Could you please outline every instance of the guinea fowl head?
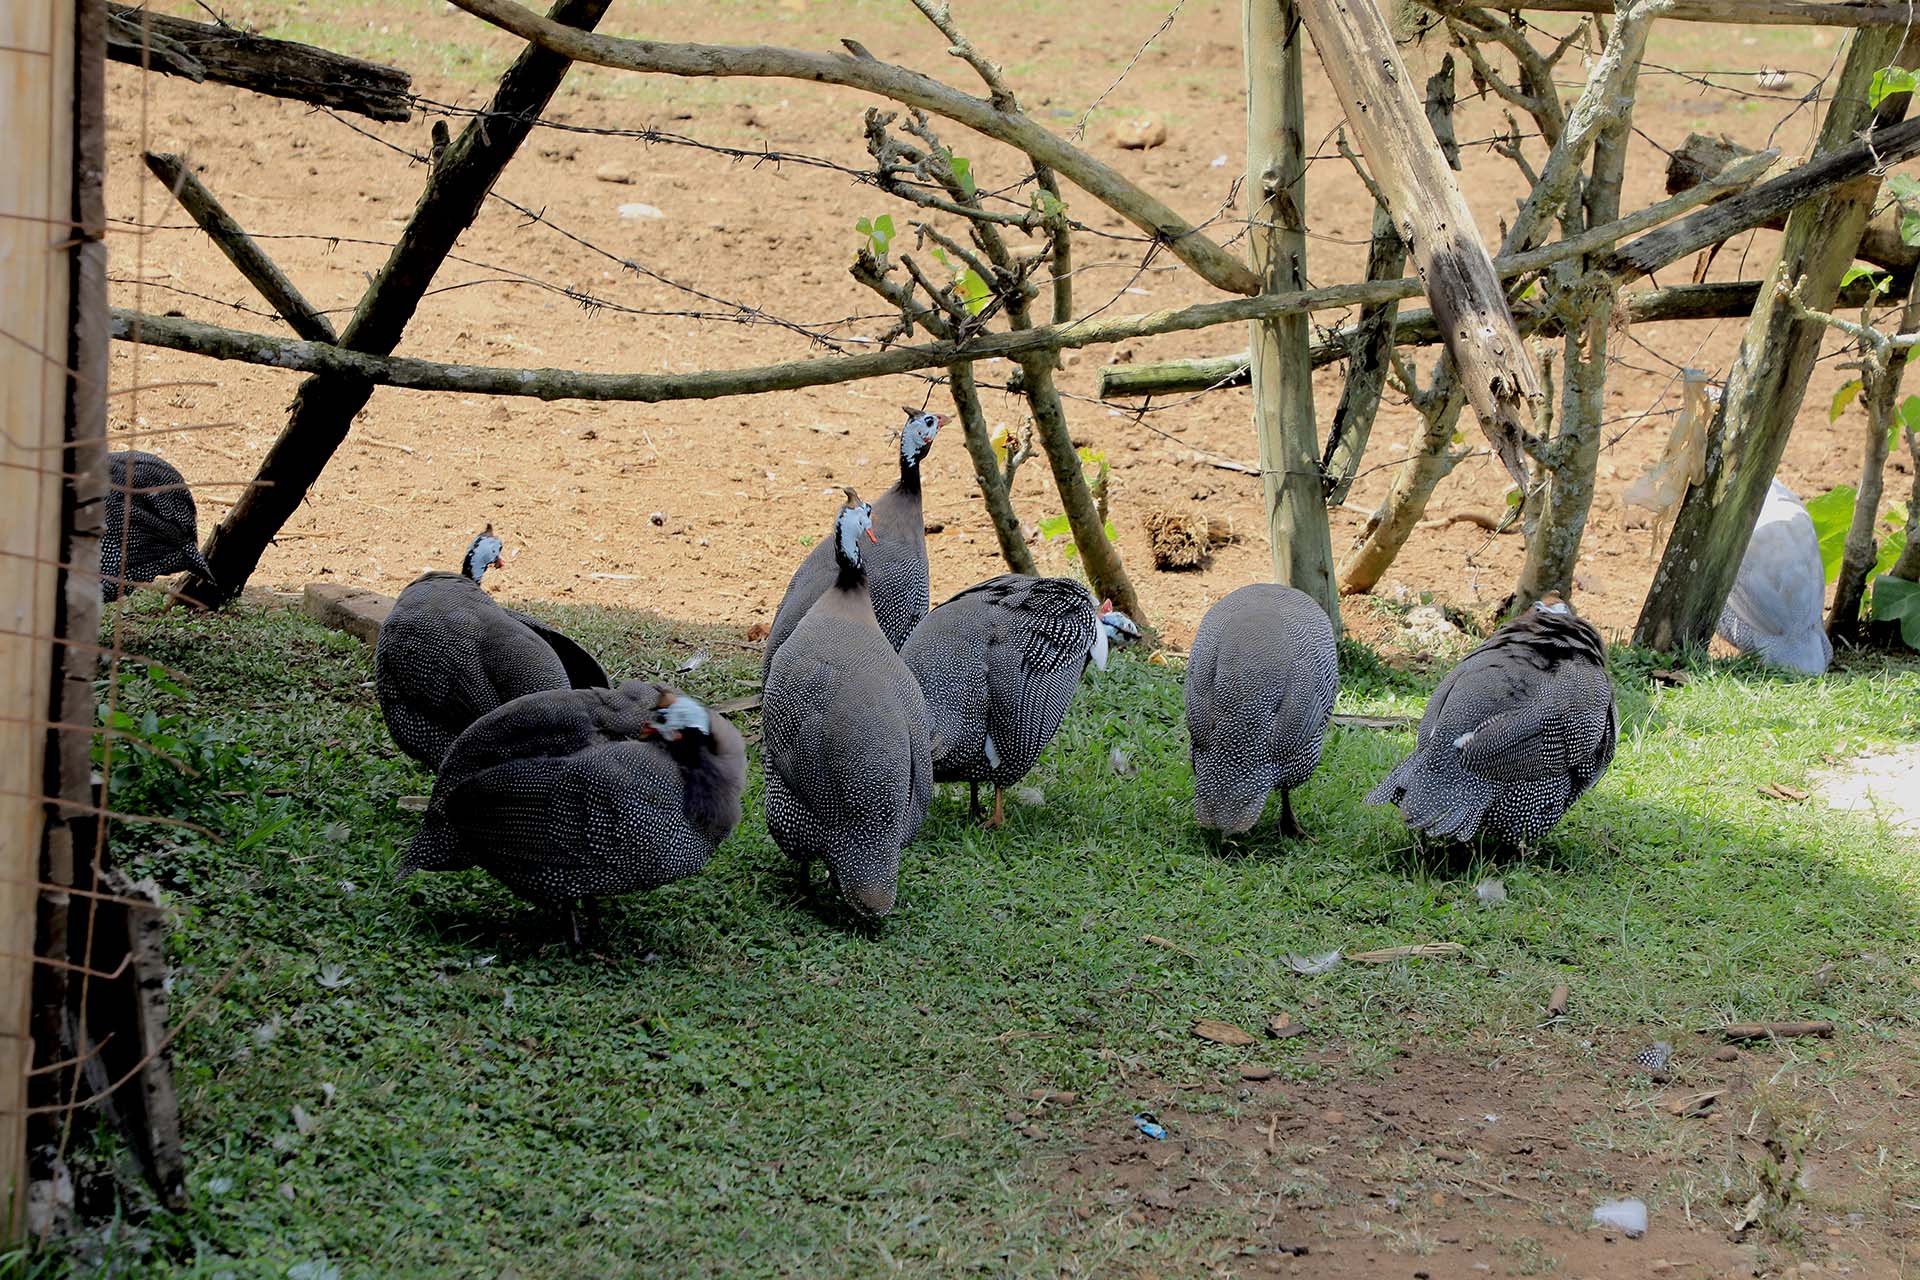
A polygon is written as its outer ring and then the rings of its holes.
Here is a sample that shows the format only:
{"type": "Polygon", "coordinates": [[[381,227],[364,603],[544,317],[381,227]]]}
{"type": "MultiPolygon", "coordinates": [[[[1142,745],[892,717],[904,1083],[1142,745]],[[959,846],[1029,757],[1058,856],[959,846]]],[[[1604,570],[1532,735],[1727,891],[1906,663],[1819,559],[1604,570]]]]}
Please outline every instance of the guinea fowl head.
{"type": "Polygon", "coordinates": [[[1114,609],[1110,600],[1100,602],[1098,626],[1091,656],[1096,667],[1103,672],[1106,668],[1110,647],[1139,639],[1142,634],[1140,627],[1127,615],[1114,609]]]}
{"type": "Polygon", "coordinates": [[[1542,612],[1563,616],[1574,616],[1574,611],[1570,603],[1558,592],[1549,592],[1534,603],[1533,608],[1542,612]]]}
{"type": "Polygon", "coordinates": [[[834,550],[839,571],[837,584],[846,589],[864,580],[862,537],[877,546],[878,540],[873,531],[871,506],[860,501],[853,488],[846,488],[847,502],[836,517],[834,550]]]}
{"type": "Polygon", "coordinates": [[[903,478],[916,475],[918,466],[930,450],[938,430],[950,420],[949,416],[932,412],[903,407],[907,419],[900,432],[900,459],[903,478]]]}
{"type": "Polygon", "coordinates": [[[649,722],[641,730],[641,737],[657,737],[668,744],[679,743],[687,733],[709,738],[712,733],[710,712],[696,700],[663,687],[649,722]]]}
{"type": "Polygon", "coordinates": [[[488,568],[505,567],[501,555],[504,542],[493,533],[490,522],[470,545],[462,564],[462,574],[478,584],[488,568]]]}

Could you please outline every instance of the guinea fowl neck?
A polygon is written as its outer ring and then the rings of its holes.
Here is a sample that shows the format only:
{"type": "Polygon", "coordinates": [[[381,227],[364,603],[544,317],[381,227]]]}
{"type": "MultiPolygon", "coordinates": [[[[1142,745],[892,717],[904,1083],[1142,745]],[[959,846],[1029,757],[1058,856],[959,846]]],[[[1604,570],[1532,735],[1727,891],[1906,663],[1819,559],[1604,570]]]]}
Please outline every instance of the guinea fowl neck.
{"type": "Polygon", "coordinates": [[[895,487],[896,491],[918,498],[921,492],[920,461],[911,454],[903,450],[900,456],[900,477],[895,487]]]}
{"type": "Polygon", "coordinates": [[[725,837],[737,820],[737,788],[733,788],[734,800],[730,803],[727,782],[728,766],[715,739],[703,734],[688,733],[667,748],[681,769],[683,777],[683,812],[689,823],[704,836],[716,842],[725,837]]]}

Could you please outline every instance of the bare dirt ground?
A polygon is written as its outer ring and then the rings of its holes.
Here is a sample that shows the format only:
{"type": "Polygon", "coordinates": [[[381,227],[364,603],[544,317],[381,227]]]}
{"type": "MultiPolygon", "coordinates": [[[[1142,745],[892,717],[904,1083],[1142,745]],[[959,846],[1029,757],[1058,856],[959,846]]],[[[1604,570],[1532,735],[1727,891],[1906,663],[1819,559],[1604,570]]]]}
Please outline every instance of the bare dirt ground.
{"type": "MultiPolygon", "coordinates": [[[[902,378],[757,398],[650,406],[437,396],[382,389],[255,579],[276,586],[327,578],[393,591],[426,568],[452,566],[477,528],[491,521],[515,554],[498,588],[513,597],[647,605],[680,617],[747,626],[770,615],[802,550],[827,524],[841,482],[876,491],[891,482],[896,405],[945,402],[945,389],[902,378]]],[[[497,187],[605,254],[491,201],[410,328],[401,353],[460,361],[613,370],[696,370],[827,353],[785,328],[704,321],[680,313],[726,311],[688,288],[852,337],[884,330],[875,301],[848,278],[857,218],[910,211],[842,174],[796,164],[751,164],[682,146],[542,128],[497,187]],[[558,289],[585,291],[641,313],[585,308],[558,289]],[[664,217],[622,217],[622,204],[652,204],[664,217]]],[[[143,170],[139,148],[181,151],[310,296],[343,323],[423,183],[429,119],[384,126],[115,66],[110,83],[114,301],[278,333],[284,331],[143,170]]],[[[1167,12],[1156,0],[1035,6],[995,0],[961,6],[957,19],[1003,63],[1036,117],[1068,131],[1092,103],[1087,145],[1197,219],[1223,210],[1243,162],[1244,117],[1237,4],[1187,4],[1124,76],[1120,73],[1167,12]],[[1165,119],[1169,141],[1147,152],[1119,150],[1111,127],[1144,111],[1165,119]]],[[[1166,640],[1182,646],[1212,600],[1269,572],[1256,479],[1195,459],[1253,457],[1246,391],[1183,399],[1141,419],[1086,399],[1072,402],[1075,435],[1113,461],[1112,511],[1128,566],[1166,640]],[[1228,520],[1243,536],[1200,573],[1155,573],[1140,524],[1162,506],[1228,520]]],[[[1749,31],[1673,24],[1658,29],[1641,86],[1625,206],[1661,196],[1665,148],[1702,129],[1797,154],[1810,146],[1818,112],[1795,103],[1835,64],[1840,37],[1806,28],[1749,31]],[[1758,90],[1755,73],[1768,65],[1795,73],[1780,92],[1758,90]]],[[[1665,442],[1682,364],[1724,371],[1741,324],[1719,320],[1635,331],[1623,341],[1608,396],[1609,446],[1578,580],[1579,605],[1614,635],[1632,626],[1656,550],[1642,513],[1622,506],[1619,494],[1665,442]]],[[[575,129],[656,127],[712,145],[803,152],[859,167],[861,95],[794,83],[647,81],[577,68],[549,117],[575,129]]],[[[189,430],[149,439],[197,485],[205,524],[223,513],[280,428],[297,379],[284,373],[118,346],[115,376],[117,429],[189,430]]],[[[426,98],[479,107],[514,45],[467,15],[426,0],[252,0],[225,5],[229,19],[407,66],[426,98]]],[[[960,84],[967,74],[907,5],[780,2],[714,6],[616,5],[605,31],[835,49],[841,36],[960,84]]],[[[1330,93],[1310,95],[1310,278],[1321,285],[1361,275],[1371,205],[1332,143],[1338,112],[1330,93]]],[[[1461,524],[1420,531],[1384,582],[1470,608],[1498,601],[1515,577],[1520,541],[1461,524]]],[[[935,600],[1000,568],[960,440],[939,442],[926,474],[935,600]]],[[[1140,242],[1083,235],[1078,252],[1081,309],[1125,313],[1203,300],[1210,291],[1167,261],[1139,270],[1140,242]]],[[[1803,493],[1854,478],[1858,427],[1825,411],[1842,375],[1831,356],[1817,373],[1783,470],[1803,493]]],[[[1087,350],[1069,358],[1065,389],[1090,397],[1100,364],[1243,350],[1245,333],[1234,327],[1087,350]]],[[[1392,402],[1382,412],[1364,477],[1334,521],[1338,554],[1383,493],[1416,419],[1392,402]]],[[[1483,144],[1466,147],[1466,190],[1489,232],[1520,193],[1513,166],[1483,144]]],[[[1433,511],[1499,510],[1506,483],[1496,464],[1478,457],[1441,485],[1433,511]]],[[[951,126],[946,135],[989,187],[1019,176],[1008,154],[951,126]]],[[[1714,279],[1762,274],[1770,241],[1763,232],[1730,245],[1711,266],[1714,279]]],[[[1043,463],[1022,470],[1016,498],[1029,525],[1059,510],[1043,463]]],[[[1460,138],[1483,141],[1501,125],[1461,72],[1460,138]]],[[[1134,234],[1090,199],[1069,193],[1070,210],[1103,233],[1134,234]]],[[[1322,422],[1338,398],[1341,372],[1329,367],[1316,380],[1322,422]]],[[[987,407],[996,422],[1019,422],[1024,402],[995,392],[987,407]]],[[[1409,58],[1424,76],[1444,49],[1433,39],[1409,58]]],[[[1563,65],[1565,97],[1584,73],[1577,55],[1563,65]]],[[[1044,547],[1044,568],[1072,571],[1056,547],[1044,547]]],[[[1355,601],[1347,611],[1364,632],[1370,609],[1355,601]]]]}
{"type": "Polygon", "coordinates": [[[1334,1051],[1323,1055],[1324,1081],[1304,1086],[1267,1080],[1142,1083],[1168,1136],[1157,1142],[1131,1130],[1093,1135],[1061,1170],[1081,1225],[1116,1218],[1178,1231],[1212,1219],[1219,1272],[1344,1279],[1549,1275],[1569,1277],[1906,1276],[1917,1247],[1911,1157],[1900,1118],[1913,1104],[1916,1077],[1910,1056],[1858,1064],[1843,1082],[1822,1050],[1735,1049],[1700,1039],[1680,1045],[1664,1079],[1632,1067],[1633,1044],[1485,1044],[1466,1051],[1411,1050],[1374,1076],[1334,1051]],[[1597,1205],[1631,1196],[1659,1204],[1639,1239],[1592,1223],[1597,1205]]]}

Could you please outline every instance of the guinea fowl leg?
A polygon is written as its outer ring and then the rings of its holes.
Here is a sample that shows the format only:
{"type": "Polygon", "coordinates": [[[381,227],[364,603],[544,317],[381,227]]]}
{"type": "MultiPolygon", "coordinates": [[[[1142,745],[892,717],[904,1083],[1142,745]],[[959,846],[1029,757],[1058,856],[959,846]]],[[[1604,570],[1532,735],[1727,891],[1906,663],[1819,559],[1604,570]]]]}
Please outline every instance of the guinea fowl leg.
{"type": "Polygon", "coordinates": [[[1298,823],[1291,806],[1290,789],[1282,788],[1282,799],[1281,830],[1286,837],[1312,841],[1313,837],[1298,823]]]}
{"type": "Polygon", "coordinates": [[[969,781],[969,818],[977,821],[981,815],[981,809],[979,801],[979,786],[977,781],[969,781]]]}
{"type": "Polygon", "coordinates": [[[983,824],[989,829],[996,829],[1004,824],[1004,792],[997,784],[994,789],[994,806],[992,816],[983,824]]]}

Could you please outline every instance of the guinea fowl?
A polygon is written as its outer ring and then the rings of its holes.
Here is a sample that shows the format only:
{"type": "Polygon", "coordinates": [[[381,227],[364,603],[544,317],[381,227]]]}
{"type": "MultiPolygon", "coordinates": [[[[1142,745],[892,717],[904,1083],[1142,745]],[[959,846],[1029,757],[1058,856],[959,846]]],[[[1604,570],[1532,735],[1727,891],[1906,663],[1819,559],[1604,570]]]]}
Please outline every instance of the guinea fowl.
{"type": "Polygon", "coordinates": [[[1418,728],[1417,749],[1366,797],[1369,803],[1397,803],[1408,826],[1432,835],[1467,841],[1484,832],[1523,848],[1541,838],[1603,773],[1614,756],[1619,719],[1601,635],[1555,595],[1549,595],[1500,629],[1451,671],[1432,695],[1418,728]]]}
{"type": "Polygon", "coordinates": [[[1008,574],[972,586],[934,609],[915,629],[899,655],[917,679],[929,707],[934,781],[968,781],[972,811],[977,815],[979,783],[992,783],[996,795],[989,827],[1003,822],[1003,790],[1023,779],[1057,731],[1089,661],[1104,671],[1111,644],[1139,637],[1140,628],[1108,603],[1096,603],[1086,588],[1075,580],[1008,574]]]}
{"type": "Polygon", "coordinates": [[[1807,510],[1787,486],[1776,479],[1772,482],[1716,629],[1735,648],[1780,666],[1810,674],[1823,674],[1831,661],[1832,647],[1822,623],[1825,577],[1818,536],[1807,510]]]}
{"type": "Polygon", "coordinates": [[[214,576],[198,547],[196,507],[190,489],[179,471],[159,456],[144,451],[121,451],[108,454],[109,474],[100,547],[100,580],[103,601],[117,600],[124,583],[149,582],[159,577],[189,570],[212,582],[214,576]]]}
{"type": "MultiPolygon", "coordinates": [[[[949,420],[947,415],[904,408],[907,418],[899,438],[899,480],[872,505],[872,527],[879,541],[862,561],[877,622],[892,648],[898,652],[921,619],[927,616],[930,599],[930,579],[925,537],[920,468],[940,428],[949,420]]],[[[815,545],[794,573],[774,619],[763,650],[763,681],[775,654],[819,598],[835,585],[839,572],[834,548],[825,540],[815,545]]]]}
{"type": "Polygon", "coordinates": [[[402,874],[480,867],[530,902],[564,908],[575,945],[582,941],[575,903],[657,887],[699,871],[740,821],[746,762],[742,736],[725,720],[672,687],[631,680],[616,688],[561,689],[527,694],[490,711],[461,733],[445,756],[420,829],[402,862],[402,874]]]}
{"type": "Polygon", "coordinates": [[[499,605],[480,585],[486,570],[501,565],[502,543],[489,526],[471,543],[459,573],[429,572],[413,582],[401,594],[379,630],[375,652],[376,691],[389,733],[405,753],[436,770],[455,739],[481,716],[522,695],[544,691],[608,686],[609,680],[597,661],[565,634],[525,614],[499,605]]]}
{"type": "Polygon", "coordinates": [[[1307,781],[1318,765],[1338,689],[1337,649],[1330,618],[1309,595],[1282,584],[1254,583],[1231,592],[1208,610],[1196,635],[1185,675],[1185,705],[1195,783],[1194,808],[1198,825],[1231,834],[1246,832],[1260,819],[1272,790],[1281,791],[1281,829],[1288,836],[1306,836],[1294,816],[1289,792],[1307,781]]]}
{"type": "Polygon", "coordinates": [[[877,624],[863,562],[868,545],[878,546],[871,509],[847,490],[847,504],[837,515],[831,544],[837,575],[773,655],[762,695],[766,821],[777,844],[804,866],[823,859],[840,896],[861,916],[884,916],[895,904],[901,849],[915,837],[928,810],[932,787],[928,707],[918,684],[877,624]]]}

